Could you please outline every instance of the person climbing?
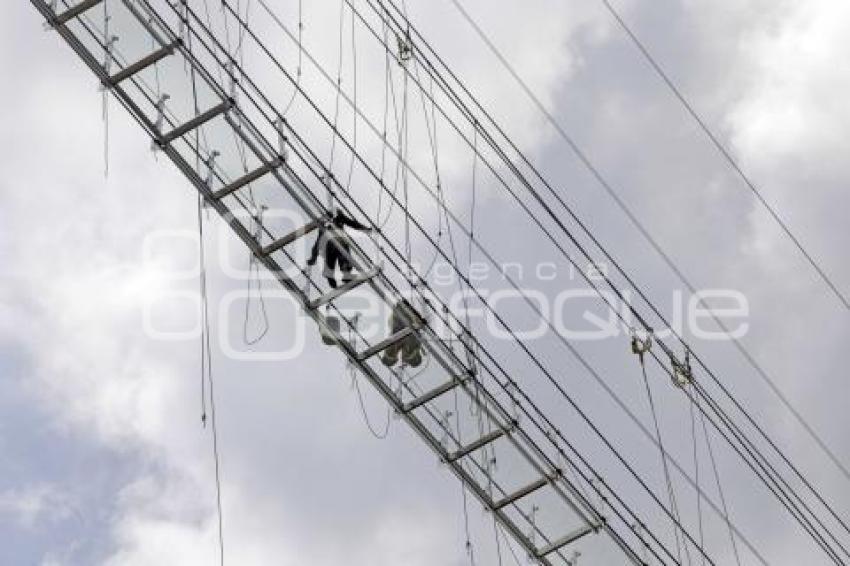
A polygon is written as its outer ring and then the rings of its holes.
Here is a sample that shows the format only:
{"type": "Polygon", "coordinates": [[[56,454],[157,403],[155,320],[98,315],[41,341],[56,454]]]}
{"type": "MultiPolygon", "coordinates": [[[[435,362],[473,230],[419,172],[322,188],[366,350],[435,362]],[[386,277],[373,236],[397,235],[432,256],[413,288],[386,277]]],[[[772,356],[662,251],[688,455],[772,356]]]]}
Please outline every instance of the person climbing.
{"type": "Polygon", "coordinates": [[[344,283],[351,281],[353,265],[350,258],[351,248],[343,228],[348,227],[363,232],[371,232],[372,229],[347,216],[342,212],[337,210],[327,225],[323,225],[320,229],[307,262],[309,266],[315,265],[320,251],[324,258],[324,265],[323,274],[331,288],[337,288],[339,283],[336,278],[336,269],[338,265],[344,283]]]}
{"type": "MultiPolygon", "coordinates": [[[[410,334],[402,340],[390,346],[383,352],[382,361],[388,367],[394,366],[399,360],[399,355],[404,364],[411,367],[418,367],[422,362],[421,344],[416,334],[410,334]]],[[[426,324],[425,320],[413,307],[407,299],[402,299],[395,304],[389,318],[390,335],[400,332],[406,328],[416,329],[426,324]]]]}

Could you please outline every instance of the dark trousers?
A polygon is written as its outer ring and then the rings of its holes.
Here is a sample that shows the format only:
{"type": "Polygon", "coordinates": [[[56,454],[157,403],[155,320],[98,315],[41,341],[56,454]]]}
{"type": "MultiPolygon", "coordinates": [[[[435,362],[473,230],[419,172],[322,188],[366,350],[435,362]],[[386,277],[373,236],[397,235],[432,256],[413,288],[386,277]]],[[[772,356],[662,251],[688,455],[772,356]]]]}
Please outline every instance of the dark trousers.
{"type": "Polygon", "coordinates": [[[343,281],[347,281],[351,279],[351,272],[353,267],[349,258],[351,248],[347,245],[341,248],[339,244],[333,242],[329,242],[326,247],[325,254],[326,270],[325,275],[329,285],[332,288],[337,288],[338,284],[335,275],[335,271],[338,266],[343,275],[343,281]]]}

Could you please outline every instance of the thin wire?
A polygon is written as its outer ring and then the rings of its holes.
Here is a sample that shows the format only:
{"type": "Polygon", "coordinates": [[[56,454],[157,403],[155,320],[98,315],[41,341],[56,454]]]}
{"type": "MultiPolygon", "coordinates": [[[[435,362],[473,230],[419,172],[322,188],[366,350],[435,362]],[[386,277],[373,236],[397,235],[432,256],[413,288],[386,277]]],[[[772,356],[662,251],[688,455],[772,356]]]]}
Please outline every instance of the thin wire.
{"type": "MultiPolygon", "coordinates": [[[[721,482],[718,468],[712,447],[704,413],[700,412],[700,417],[702,424],[704,436],[711,463],[714,476],[725,518],[731,544],[735,557],[737,566],[741,566],[741,563],[736,541],[724,492],[721,482]]],[[[698,404],[698,400],[693,401],[698,404]]]]}
{"type": "MultiPolygon", "coordinates": [[[[199,252],[200,274],[199,281],[201,294],[203,327],[201,339],[202,343],[202,362],[201,366],[202,424],[205,428],[207,422],[206,399],[204,388],[204,372],[209,388],[209,395],[210,417],[213,441],[213,452],[216,490],[216,503],[218,530],[219,556],[220,566],[225,566],[225,555],[221,477],[221,460],[218,445],[218,432],[215,405],[208,303],[205,244],[203,225],[203,196],[199,193],[197,201],[197,213],[199,236],[199,252]]],[[[200,113],[195,68],[192,64],[191,69],[192,99],[196,118],[200,113]]],[[[188,34],[188,50],[192,53],[192,32],[189,27],[188,34]]],[[[200,156],[196,160],[196,169],[200,169],[200,156]]],[[[199,133],[196,129],[196,147],[199,141],[199,133]]],[[[183,4],[188,7],[185,0],[183,4]]]]}
{"type": "Polygon", "coordinates": [[[365,402],[360,388],[356,369],[352,367],[351,370],[351,374],[352,384],[356,392],[362,417],[370,433],[378,440],[383,440],[387,438],[392,420],[390,408],[387,411],[387,417],[383,432],[379,432],[372,423],[369,417],[365,406],[365,402]]]}
{"type": "MultiPolygon", "coordinates": [[[[465,548],[470,560],[471,566],[475,566],[475,562],[474,547],[471,540],[470,531],[468,507],[467,494],[467,488],[465,482],[461,481],[460,483],[462,499],[465,539],[465,548]]],[[[463,437],[462,433],[457,388],[453,390],[456,426],[458,440],[463,437]]]]}
{"type": "MultiPolygon", "coordinates": [[[[443,238],[443,216],[446,204],[445,197],[442,186],[439,161],[439,153],[436,124],[436,116],[432,118],[429,114],[425,98],[424,89],[419,90],[425,123],[435,175],[435,184],[439,200],[436,204],[437,208],[437,245],[439,246],[443,238]]],[[[421,277],[427,278],[435,265],[439,255],[438,249],[435,249],[433,257],[421,277]]],[[[419,81],[419,72],[417,63],[414,59],[413,64],[415,73],[419,81]]]]}
{"type": "MultiPolygon", "coordinates": [[[[107,180],[109,175],[109,106],[108,87],[104,84],[102,98],[102,120],[104,127],[104,175],[107,180]]],[[[104,31],[105,57],[104,67],[108,70],[111,64],[112,54],[110,53],[113,43],[110,34],[109,22],[112,17],[109,15],[108,0],[104,0],[103,5],[104,31]]]]}
{"type": "MultiPolygon", "coordinates": [[[[237,44],[236,51],[241,64],[244,68],[245,63],[244,58],[244,50],[243,52],[245,29],[240,27],[237,44]]],[[[246,0],[245,11],[245,15],[244,17],[246,22],[249,22],[250,16],[251,0],[246,0]]]]}
{"type": "Polygon", "coordinates": [[[472,266],[474,249],[473,251],[472,240],[475,236],[475,216],[477,200],[477,176],[478,154],[478,128],[476,127],[473,134],[473,161],[472,168],[471,191],[470,224],[469,232],[470,236],[468,248],[468,263],[469,261],[468,271],[470,271],[472,266]]]}
{"type": "MultiPolygon", "coordinates": [[[[298,60],[296,72],[296,85],[293,91],[291,98],[285,106],[281,114],[285,117],[288,113],[295,101],[298,93],[302,74],[302,50],[303,32],[304,26],[302,16],[302,4],[303,0],[298,0],[298,39],[297,43],[298,47],[298,60]]],[[[247,28],[241,28],[244,30],[247,28]]]]}
{"type": "MultiPolygon", "coordinates": [[[[404,72],[403,79],[403,94],[402,98],[403,130],[404,141],[400,158],[401,162],[406,164],[409,159],[409,119],[408,96],[408,75],[404,72]]],[[[409,179],[407,166],[401,169],[402,175],[402,184],[404,199],[404,208],[407,212],[409,203],[409,179]]],[[[410,264],[412,252],[410,236],[410,222],[409,215],[405,214],[405,248],[407,256],[407,263],[410,264]]]]}
{"type": "MultiPolygon", "coordinates": [[[[337,137],[340,135],[337,128],[339,113],[342,79],[343,55],[343,40],[344,22],[345,2],[341,0],[340,5],[338,62],[336,82],[338,88],[335,97],[331,145],[329,163],[327,168],[332,174],[336,147],[337,137]]],[[[296,84],[296,91],[301,90],[296,84]]],[[[300,53],[304,49],[299,49],[300,53]]]]}
{"type": "MultiPolygon", "coordinates": [[[[385,87],[388,86],[392,104],[393,114],[393,118],[397,140],[397,146],[402,148],[403,140],[402,130],[403,126],[399,119],[399,112],[395,88],[395,81],[390,63],[389,51],[385,50],[385,64],[386,68],[385,87]]],[[[384,169],[386,161],[386,152],[388,145],[386,134],[386,111],[385,109],[384,126],[382,132],[383,143],[382,144],[382,172],[380,180],[381,184],[384,185],[384,169]]],[[[394,199],[390,199],[389,205],[383,222],[379,219],[376,224],[379,230],[383,230],[390,220],[396,204],[394,199]]],[[[394,197],[397,193],[399,181],[401,174],[401,161],[396,156],[396,164],[394,171],[392,194],[394,197]]],[[[384,31],[384,41],[388,42],[388,25],[383,21],[384,31]]],[[[379,211],[381,206],[384,191],[379,191],[379,211]]]]}
{"type": "MultiPolygon", "coordinates": [[[[201,425],[206,428],[207,416],[206,396],[207,354],[207,316],[203,299],[206,295],[205,274],[205,260],[203,230],[203,217],[202,213],[203,203],[203,196],[198,193],[197,205],[198,243],[198,250],[200,267],[199,286],[199,292],[202,299],[201,309],[202,329],[200,340],[200,356],[201,366],[200,383],[201,405],[201,425]]],[[[190,76],[192,92],[194,115],[197,116],[200,112],[198,101],[196,75],[194,66],[191,66],[190,76]]],[[[193,35],[190,28],[191,24],[187,17],[186,23],[187,27],[187,45],[190,52],[192,51],[192,41],[193,35]]],[[[195,170],[200,174],[201,157],[199,152],[195,153],[195,170]]],[[[200,147],[200,133],[197,129],[194,134],[196,147],[200,147]]],[[[188,0],[181,0],[185,7],[188,0]]]]}
{"type": "MultiPolygon", "coordinates": [[[[473,241],[475,238],[475,218],[477,199],[477,175],[478,153],[478,129],[475,128],[473,136],[473,162],[472,167],[471,190],[470,222],[467,255],[468,260],[467,275],[470,276],[474,257],[473,241]]],[[[467,327],[471,329],[471,322],[468,311],[468,296],[464,294],[463,304],[465,315],[465,320],[467,327]]],[[[474,358],[471,358],[471,367],[475,369],[474,358]]]]}
{"type": "Polygon", "coordinates": [[[495,545],[497,556],[497,562],[498,566],[503,566],[503,560],[502,556],[501,543],[499,535],[498,527],[499,525],[497,519],[493,515],[492,520],[494,533],[495,545]]]}
{"type": "MultiPolygon", "coordinates": [[[[696,426],[696,421],[694,411],[694,406],[695,400],[691,400],[689,404],[689,411],[691,423],[691,439],[693,448],[694,478],[697,485],[700,486],[700,466],[698,454],[698,448],[696,426]]],[[[702,499],[701,492],[696,489],[696,503],[698,523],[698,529],[700,545],[704,545],[704,529],[703,522],[702,499]]],[[[701,557],[703,566],[705,563],[705,559],[701,557]]]]}
{"type": "MultiPolygon", "coordinates": [[[[642,376],[654,426],[657,442],[661,456],[663,472],[664,478],[669,499],[670,508],[676,520],[674,522],[674,531],[678,560],[681,564],[682,558],[682,543],[680,539],[678,526],[681,522],[681,518],[679,512],[675,493],[670,474],[666,452],[663,442],[656,408],[648,378],[644,361],[643,355],[639,355],[642,376]]],[[[684,546],[688,564],[691,564],[690,554],[688,550],[687,541],[684,546]]]]}
{"type": "MultiPolygon", "coordinates": [[[[357,106],[358,93],[357,54],[356,20],[355,15],[352,10],[351,17],[351,37],[353,93],[354,105],[357,106]]],[[[357,149],[358,123],[358,112],[352,112],[353,127],[352,140],[352,147],[353,147],[345,189],[348,194],[350,192],[353,174],[356,160],[355,153],[357,149]]]]}
{"type": "Polygon", "coordinates": [[[625,21],[621,15],[608,0],[600,0],[630,39],[659,77],[666,85],[728,164],[736,173],[760,203],[816,272],[821,279],[841,302],[846,310],[850,310],[850,301],[838,288],[822,267],[805,248],[799,239],[791,230],[787,224],[779,215],[775,207],[768,203],[757,186],[744,171],[736,159],[707,124],[703,117],[696,111],[693,105],[685,96],[681,90],[657,61],[625,21]]]}
{"type": "MultiPolygon", "coordinates": [[[[270,321],[267,312],[265,298],[263,294],[260,264],[255,254],[250,252],[249,259],[249,271],[248,290],[245,305],[245,314],[243,324],[243,342],[245,345],[252,346],[260,342],[267,334],[270,329],[270,321]],[[252,300],[253,283],[255,280],[258,293],[258,302],[262,319],[262,330],[253,338],[248,338],[248,326],[250,314],[250,307],[252,300]]],[[[260,242],[262,237],[262,224],[257,221],[256,231],[257,241],[260,242]]],[[[249,193],[249,199],[253,204],[253,194],[249,193]]]]}
{"type": "MultiPolygon", "coordinates": [[[[384,96],[383,107],[382,138],[384,143],[381,144],[381,164],[380,183],[385,184],[386,164],[386,145],[389,113],[390,63],[389,53],[384,51],[384,96]]],[[[383,200],[383,191],[378,193],[378,198],[376,214],[377,224],[380,224],[380,220],[382,216],[383,200]]],[[[382,23],[382,29],[384,40],[388,41],[388,25],[384,20],[382,23]]],[[[379,247],[376,240],[376,247],[379,252],[379,247]]]]}
{"type": "MultiPolygon", "coordinates": [[[[215,470],[216,500],[218,527],[218,534],[220,565],[224,566],[225,558],[221,477],[221,458],[218,443],[218,434],[211,353],[207,285],[205,262],[203,258],[205,254],[203,239],[203,197],[199,195],[198,202],[198,210],[201,252],[202,256],[201,281],[204,329],[202,335],[205,342],[206,363],[201,365],[206,371],[206,375],[209,393],[210,420],[212,433],[214,466],[215,470]]],[[[205,427],[207,414],[205,409],[201,420],[205,427]]]]}
{"type": "Polygon", "coordinates": [[[503,528],[499,523],[498,527],[498,531],[504,539],[505,543],[509,550],[512,556],[516,566],[523,566],[512,545],[509,538],[505,533],[503,528]]]}

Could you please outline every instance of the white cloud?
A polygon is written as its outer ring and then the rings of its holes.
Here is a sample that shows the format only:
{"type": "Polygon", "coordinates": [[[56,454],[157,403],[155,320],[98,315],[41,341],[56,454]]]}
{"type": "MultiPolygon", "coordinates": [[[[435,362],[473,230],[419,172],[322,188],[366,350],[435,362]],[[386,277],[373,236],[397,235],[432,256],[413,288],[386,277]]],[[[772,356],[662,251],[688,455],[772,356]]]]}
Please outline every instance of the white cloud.
{"type": "Polygon", "coordinates": [[[761,170],[785,159],[816,161],[828,167],[838,155],[846,152],[848,142],[845,133],[848,117],[847,108],[835,94],[846,90],[850,84],[850,69],[842,56],[850,42],[850,10],[844,3],[825,0],[818,0],[801,4],[786,5],[781,11],[782,19],[776,23],[769,20],[742,37],[739,54],[748,61],[747,68],[752,74],[744,96],[731,113],[730,120],[735,126],[734,144],[746,154],[748,164],[761,170]]]}
{"type": "Polygon", "coordinates": [[[27,529],[33,529],[51,526],[73,516],[74,508],[68,497],[54,486],[45,484],[38,484],[7,490],[0,493],[0,517],[5,516],[12,518],[27,529]]]}

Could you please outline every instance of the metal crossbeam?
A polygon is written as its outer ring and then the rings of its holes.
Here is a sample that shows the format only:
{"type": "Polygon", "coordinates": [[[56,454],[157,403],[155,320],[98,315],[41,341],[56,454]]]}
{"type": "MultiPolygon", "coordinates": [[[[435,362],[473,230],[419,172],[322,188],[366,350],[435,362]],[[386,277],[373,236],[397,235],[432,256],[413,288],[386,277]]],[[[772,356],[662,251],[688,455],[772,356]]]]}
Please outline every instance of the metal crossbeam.
{"type": "Polygon", "coordinates": [[[415,399],[404,405],[404,412],[408,413],[422,406],[462,384],[467,378],[461,379],[455,378],[415,398],[415,399]]]}
{"type": "Polygon", "coordinates": [[[290,244],[299,238],[305,236],[318,228],[321,224],[321,220],[314,220],[284,236],[262,249],[262,255],[267,256],[281,249],[290,244]]]}
{"type": "Polygon", "coordinates": [[[328,303],[345,294],[373,278],[380,272],[375,268],[368,272],[358,276],[338,288],[334,289],[317,299],[309,303],[309,308],[315,309],[328,303]]]}
{"type": "Polygon", "coordinates": [[[70,8],[61,14],[54,17],[49,23],[54,27],[62,26],[71,20],[81,15],[90,9],[101,3],[104,0],[85,0],[70,8]]]}
{"type": "Polygon", "coordinates": [[[182,137],[193,130],[205,124],[220,115],[230,110],[234,105],[233,100],[226,100],[213,108],[199,115],[191,120],[176,128],[167,134],[163,135],[158,141],[161,146],[165,146],[182,137]]]}
{"type": "Polygon", "coordinates": [[[493,504],[493,509],[501,509],[512,504],[551,483],[551,479],[547,477],[544,477],[522,488],[493,504]]]}
{"type": "Polygon", "coordinates": [[[461,448],[447,457],[447,462],[454,462],[499,439],[507,433],[507,429],[498,429],[461,448]]]}
{"type": "Polygon", "coordinates": [[[175,50],[183,43],[179,39],[174,42],[165,46],[133,64],[126,67],[108,79],[108,86],[113,87],[148,67],[173,54],[175,50]]]}
{"type": "Polygon", "coordinates": [[[402,341],[413,334],[413,330],[409,327],[407,327],[392,335],[386,339],[369,348],[359,355],[359,360],[363,361],[367,360],[376,354],[387,349],[397,343],[402,341]]]}
{"type": "Polygon", "coordinates": [[[282,165],[280,160],[276,160],[266,164],[236,180],[214,193],[212,198],[219,200],[229,195],[247,185],[259,179],[282,165]]]}
{"type": "Polygon", "coordinates": [[[547,556],[591,533],[596,531],[599,527],[595,525],[588,525],[579,528],[566,535],[539,549],[536,554],[539,559],[547,556]]]}

